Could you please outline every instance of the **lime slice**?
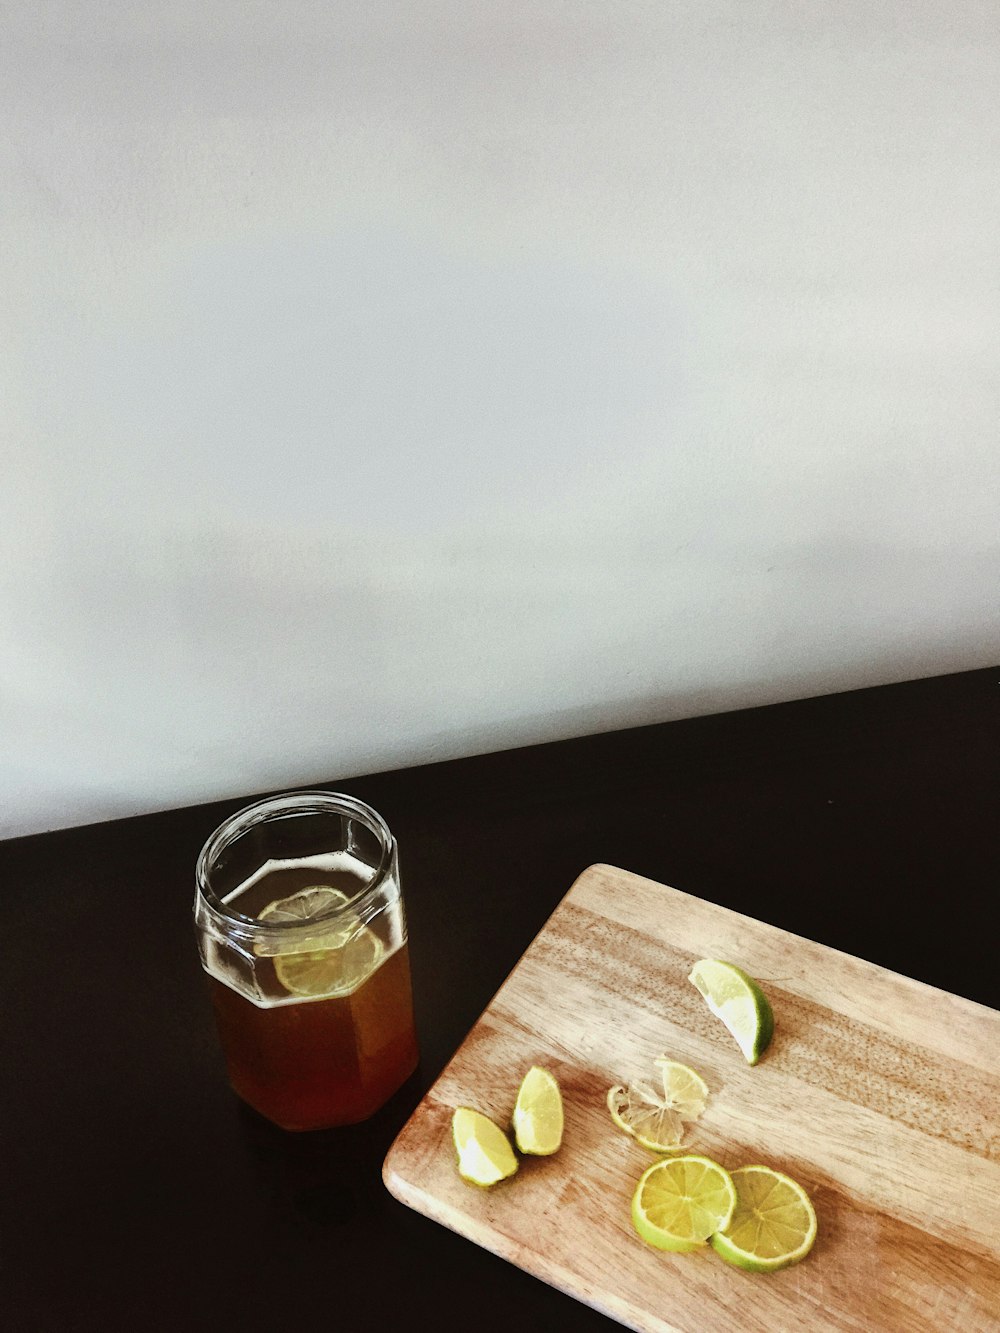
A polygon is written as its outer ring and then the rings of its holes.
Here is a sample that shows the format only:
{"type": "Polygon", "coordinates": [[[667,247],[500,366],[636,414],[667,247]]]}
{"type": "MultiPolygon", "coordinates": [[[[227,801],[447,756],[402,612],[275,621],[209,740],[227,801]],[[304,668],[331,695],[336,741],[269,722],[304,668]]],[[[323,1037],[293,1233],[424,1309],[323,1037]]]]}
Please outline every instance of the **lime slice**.
{"type": "MultiPolygon", "coordinates": [[[[331,922],[318,922],[316,933],[296,934],[296,939],[254,947],[256,951],[273,956],[276,979],[287,992],[306,998],[329,998],[351,994],[378,967],[384,951],[381,940],[352,912],[337,915],[331,922]]],[[[330,886],[314,886],[268,904],[258,915],[258,921],[265,924],[302,924],[344,906],[349,900],[343,892],[330,886]]]]}
{"type": "Polygon", "coordinates": [[[458,1107],[452,1115],[452,1136],[458,1156],[458,1169],[463,1178],[477,1186],[488,1187],[514,1174],[518,1168],[518,1162],[508,1138],[496,1124],[482,1113],[466,1107],[458,1107]]]}
{"type": "Polygon", "coordinates": [[[533,1155],[551,1155],[561,1147],[564,1125],[563,1103],[558,1083],[550,1072],[536,1066],[529,1069],[520,1086],[512,1119],[516,1145],[520,1152],[533,1155]]]}
{"type": "MultiPolygon", "coordinates": [[[[340,890],[328,885],[320,885],[303,889],[287,897],[275,900],[266,905],[258,915],[257,920],[265,925],[299,925],[337,910],[349,901],[347,895],[340,890]]],[[[319,931],[316,936],[299,937],[296,941],[296,949],[317,947],[329,936],[330,926],[319,931]]],[[[260,956],[271,956],[284,951],[281,945],[265,940],[254,944],[254,952],[260,956]]],[[[339,928],[339,921],[333,928],[339,928]]]]}
{"type": "Polygon", "coordinates": [[[684,1122],[674,1109],[664,1104],[656,1089],[645,1083],[635,1082],[627,1086],[617,1085],[608,1090],[607,1103],[611,1117],[615,1124],[649,1150],[660,1153],[678,1152],[682,1147],[684,1122]]]}
{"type": "Polygon", "coordinates": [[[772,1272],[798,1262],[810,1252],[817,1234],[817,1219],[812,1203],[803,1188],[789,1177],[764,1166],[753,1165],[734,1170],[731,1177],[737,1193],[736,1208],[730,1221],[712,1236],[711,1245],[724,1260],[746,1270],[757,1272],[772,1272]]]}
{"type": "Polygon", "coordinates": [[[737,1202],[736,1190],[728,1172],[712,1160],[702,1156],[687,1155],[662,1159],[648,1168],[640,1178],[632,1200],[632,1221],[640,1237],[654,1248],[676,1252],[688,1252],[703,1246],[710,1236],[728,1226],[737,1202]]]}
{"type": "Polygon", "coordinates": [[[675,1152],[681,1149],[685,1124],[697,1120],[704,1109],[708,1095],[708,1087],[694,1069],[661,1055],[655,1062],[661,1074],[662,1090],[642,1081],[625,1086],[618,1085],[609,1090],[607,1100],[609,1111],[615,1124],[636,1139],[643,1147],[658,1153],[675,1152]]]}
{"type": "Polygon", "coordinates": [[[770,1003],[756,981],[740,968],[730,963],[716,960],[702,959],[695,964],[688,978],[704,997],[711,1012],[721,1020],[733,1036],[749,1064],[755,1065],[770,1042],[774,1031],[774,1017],[770,1003]]]}
{"type": "Polygon", "coordinates": [[[352,994],[375,971],[382,959],[383,947],[378,937],[367,927],[359,924],[350,934],[345,928],[339,939],[330,938],[326,948],[279,955],[274,958],[275,973],[279,982],[289,993],[309,998],[330,998],[352,994]]]}

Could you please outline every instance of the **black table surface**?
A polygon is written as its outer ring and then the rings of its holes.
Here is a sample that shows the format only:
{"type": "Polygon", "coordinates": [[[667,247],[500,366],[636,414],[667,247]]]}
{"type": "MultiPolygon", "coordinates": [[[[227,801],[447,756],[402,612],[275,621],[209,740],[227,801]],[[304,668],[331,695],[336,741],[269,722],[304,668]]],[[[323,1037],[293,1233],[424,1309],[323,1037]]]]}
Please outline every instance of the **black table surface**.
{"type": "Polygon", "coordinates": [[[380,810],[399,839],[422,1060],[418,1071],[375,1117],[359,1127],[294,1136],[275,1129],[237,1101],[226,1083],[192,928],[193,866],[202,843],[224,816],[261,795],[0,842],[4,1045],[0,1198],[0,1325],[9,1331],[238,1329],[246,1333],[298,1333],[429,1325],[438,1330],[612,1328],[610,1320],[396,1202],[381,1183],[381,1165],[395,1135],[578,874],[596,861],[620,866],[985,1004],[1000,1008],[997,935],[1000,667],[622,731],[319,785],[356,794],[380,810]]]}

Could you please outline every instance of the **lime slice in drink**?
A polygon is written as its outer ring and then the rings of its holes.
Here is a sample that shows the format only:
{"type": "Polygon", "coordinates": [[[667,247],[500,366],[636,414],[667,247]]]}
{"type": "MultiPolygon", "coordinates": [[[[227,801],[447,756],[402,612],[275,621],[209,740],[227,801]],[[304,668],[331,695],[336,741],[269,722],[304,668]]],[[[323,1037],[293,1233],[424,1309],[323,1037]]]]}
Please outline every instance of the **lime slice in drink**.
{"type": "Polygon", "coordinates": [[[291,895],[271,902],[258,914],[258,920],[272,924],[292,924],[305,922],[340,907],[348,901],[348,896],[342,891],[330,885],[319,885],[302,889],[291,895]]]}
{"type": "Polygon", "coordinates": [[[657,1153],[678,1152],[681,1148],[685,1124],[697,1120],[703,1111],[708,1097],[708,1087],[694,1069],[661,1055],[655,1062],[661,1075],[661,1088],[641,1081],[624,1086],[619,1085],[610,1089],[607,1098],[608,1109],[615,1124],[636,1139],[644,1147],[657,1153]]]}
{"type": "Polygon", "coordinates": [[[452,1115],[452,1135],[458,1158],[458,1170],[462,1177],[471,1183],[481,1187],[488,1187],[514,1174],[518,1168],[518,1162],[507,1136],[493,1121],[478,1111],[465,1107],[458,1107],[452,1115]]]}
{"type": "Polygon", "coordinates": [[[640,1178],[632,1200],[632,1221],[637,1232],[645,1242],[659,1249],[683,1253],[700,1248],[713,1234],[729,1225],[737,1202],[736,1191],[728,1172],[712,1160],[701,1155],[662,1158],[646,1170],[640,1178]]]}
{"type": "Polygon", "coordinates": [[[732,1171],[732,1179],[737,1195],[737,1204],[731,1220],[711,1237],[712,1248],[727,1262],[752,1272],[773,1272],[796,1263],[809,1253],[817,1235],[817,1219],[812,1203],[803,1188],[789,1177],[764,1166],[752,1165],[732,1171]]]}
{"type": "Polygon", "coordinates": [[[733,1036],[749,1064],[755,1065],[770,1042],[774,1031],[774,1017],[770,1003],[756,981],[740,968],[730,963],[716,960],[702,959],[695,964],[688,978],[701,993],[713,1014],[720,1018],[733,1036]]]}
{"type": "MultiPolygon", "coordinates": [[[[318,922],[315,934],[295,932],[295,938],[267,946],[267,951],[273,958],[276,978],[287,992],[306,998],[328,998],[350,994],[378,967],[383,955],[382,941],[352,912],[336,916],[330,923],[318,922]]],[[[314,886],[268,904],[258,915],[258,921],[266,925],[287,925],[302,924],[342,907],[349,901],[343,892],[330,886],[314,886]]]]}
{"type": "Polygon", "coordinates": [[[512,1119],[516,1145],[519,1151],[526,1154],[543,1156],[555,1153],[561,1145],[564,1126],[563,1104],[558,1082],[549,1071],[536,1066],[529,1069],[520,1086],[512,1119]]]}
{"type": "Polygon", "coordinates": [[[382,958],[383,948],[381,941],[368,927],[359,924],[350,934],[346,928],[338,940],[330,937],[326,948],[279,955],[274,958],[275,975],[282,986],[292,994],[312,998],[330,998],[351,994],[375,971],[382,958]]]}

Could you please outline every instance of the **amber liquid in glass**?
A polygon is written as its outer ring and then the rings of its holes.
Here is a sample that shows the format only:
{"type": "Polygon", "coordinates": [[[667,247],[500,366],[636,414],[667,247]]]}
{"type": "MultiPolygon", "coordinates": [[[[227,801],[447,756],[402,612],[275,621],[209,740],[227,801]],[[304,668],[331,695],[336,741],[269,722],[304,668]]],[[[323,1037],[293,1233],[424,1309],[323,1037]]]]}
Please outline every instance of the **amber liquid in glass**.
{"type": "MultiPolygon", "coordinates": [[[[374,1113],[417,1067],[418,1050],[413,1018],[408,948],[405,939],[391,948],[388,941],[379,963],[350,993],[321,998],[291,997],[273,977],[273,962],[263,959],[258,963],[265,987],[264,1003],[255,1003],[210,974],[209,982],[230,1081],[237,1094],[268,1119],[287,1130],[311,1130],[361,1122],[374,1113]]],[[[353,894],[359,886],[359,877],[342,867],[324,870],[316,857],[311,864],[272,862],[226,900],[246,915],[256,915],[265,904],[308,886],[327,883],[353,894]]]]}

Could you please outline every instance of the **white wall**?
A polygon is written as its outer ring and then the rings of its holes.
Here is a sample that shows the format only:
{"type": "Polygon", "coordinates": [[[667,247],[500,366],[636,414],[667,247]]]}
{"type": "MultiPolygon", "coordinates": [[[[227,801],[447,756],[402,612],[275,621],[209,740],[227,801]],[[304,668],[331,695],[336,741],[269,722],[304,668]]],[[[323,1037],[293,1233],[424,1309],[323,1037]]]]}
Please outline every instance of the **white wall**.
{"type": "Polygon", "coordinates": [[[1000,47],[995,0],[745,4],[745,0],[504,1],[222,0],[135,5],[132,0],[7,0],[1,139],[0,836],[620,726],[990,664],[1000,658],[997,423],[1000,334],[1000,47]]]}

